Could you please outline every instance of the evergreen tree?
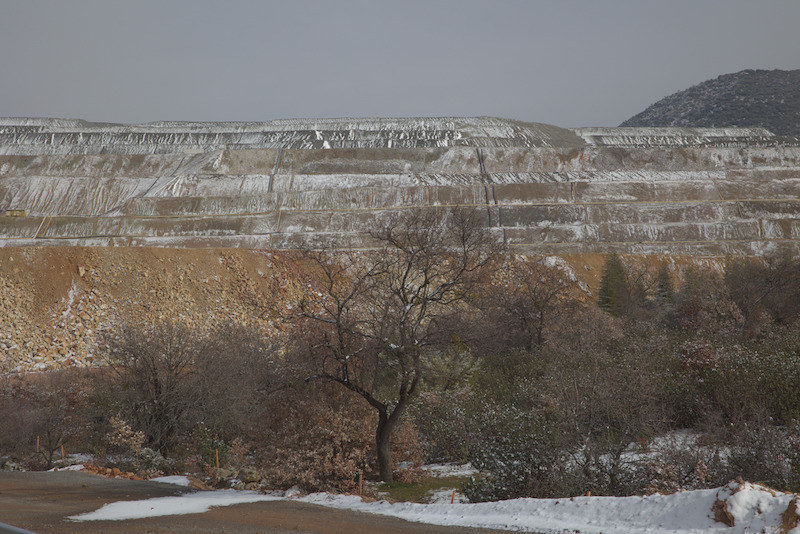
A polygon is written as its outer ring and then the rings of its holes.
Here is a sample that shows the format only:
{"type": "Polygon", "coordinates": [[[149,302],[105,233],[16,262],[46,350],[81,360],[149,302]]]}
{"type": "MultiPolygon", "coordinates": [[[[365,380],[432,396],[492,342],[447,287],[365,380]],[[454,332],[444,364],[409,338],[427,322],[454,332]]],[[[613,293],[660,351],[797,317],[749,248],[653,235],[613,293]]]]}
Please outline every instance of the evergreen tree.
{"type": "Polygon", "coordinates": [[[607,258],[603,267],[598,297],[598,304],[600,308],[615,315],[620,315],[625,311],[629,298],[627,276],[625,268],[616,252],[612,252],[607,258]]]}
{"type": "Polygon", "coordinates": [[[657,273],[657,297],[659,301],[667,303],[673,303],[675,290],[666,262],[662,262],[657,273]]]}

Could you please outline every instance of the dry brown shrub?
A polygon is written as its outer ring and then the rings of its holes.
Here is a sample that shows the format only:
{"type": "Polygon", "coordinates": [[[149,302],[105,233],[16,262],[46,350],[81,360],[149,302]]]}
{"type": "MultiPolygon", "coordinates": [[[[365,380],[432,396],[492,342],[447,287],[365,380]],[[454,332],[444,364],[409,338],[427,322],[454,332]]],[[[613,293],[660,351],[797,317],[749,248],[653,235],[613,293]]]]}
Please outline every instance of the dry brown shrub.
{"type": "MultiPolygon", "coordinates": [[[[368,479],[375,468],[375,413],[364,400],[334,383],[314,382],[273,393],[267,400],[253,445],[253,453],[269,487],[288,488],[296,485],[305,491],[327,491],[350,492],[357,491],[359,474],[368,479]]],[[[411,481],[420,476],[423,455],[416,428],[409,422],[404,422],[393,436],[393,457],[396,461],[395,470],[399,479],[411,481]]]]}
{"type": "Polygon", "coordinates": [[[87,399],[89,390],[87,377],[81,370],[68,369],[59,371],[6,377],[0,385],[0,455],[9,454],[13,457],[24,458],[27,468],[32,470],[49,469],[62,459],[63,449],[79,449],[86,444],[90,428],[90,411],[87,399]]]}
{"type": "Polygon", "coordinates": [[[229,447],[227,453],[227,460],[229,465],[236,467],[241,467],[246,465],[249,463],[252,446],[252,444],[246,442],[240,437],[234,438],[229,447]]]}
{"type": "Polygon", "coordinates": [[[111,429],[102,439],[107,446],[109,451],[125,454],[130,454],[134,455],[138,453],[142,450],[145,440],[145,436],[143,432],[139,431],[134,431],[128,423],[120,416],[112,416],[109,421],[111,429]]]}
{"type": "Polygon", "coordinates": [[[394,480],[403,483],[416,483],[423,479],[426,475],[422,468],[425,457],[424,449],[421,443],[418,430],[414,424],[409,420],[405,420],[393,435],[392,448],[392,456],[396,462],[394,472],[394,480]]]}
{"type": "Polygon", "coordinates": [[[795,496],[790,502],[781,516],[781,534],[787,534],[798,527],[800,524],[800,497],[795,496]]]}
{"type": "Polygon", "coordinates": [[[295,485],[307,491],[325,490],[350,491],[356,488],[359,472],[367,471],[374,456],[374,435],[375,417],[367,403],[353,396],[336,384],[313,383],[272,394],[267,402],[256,441],[256,454],[262,471],[270,486],[288,488],[295,485]]]}

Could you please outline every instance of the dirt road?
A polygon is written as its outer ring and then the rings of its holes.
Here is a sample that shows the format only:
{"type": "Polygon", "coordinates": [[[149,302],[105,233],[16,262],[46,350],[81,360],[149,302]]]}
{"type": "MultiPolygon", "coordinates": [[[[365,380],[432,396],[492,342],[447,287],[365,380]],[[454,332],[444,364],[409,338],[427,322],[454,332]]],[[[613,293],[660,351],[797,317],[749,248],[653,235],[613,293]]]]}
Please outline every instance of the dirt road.
{"type": "Polygon", "coordinates": [[[185,491],[182,487],[152,482],[109,479],[82,472],[0,472],[0,522],[30,530],[39,534],[79,534],[207,533],[246,534],[309,533],[357,534],[390,533],[416,534],[497,533],[502,531],[433,526],[375,515],[352,512],[290,501],[265,502],[214,508],[205,513],[120,521],[71,522],[66,517],[94,510],[106,503],[123,500],[136,500],[180,494],[185,491]]]}

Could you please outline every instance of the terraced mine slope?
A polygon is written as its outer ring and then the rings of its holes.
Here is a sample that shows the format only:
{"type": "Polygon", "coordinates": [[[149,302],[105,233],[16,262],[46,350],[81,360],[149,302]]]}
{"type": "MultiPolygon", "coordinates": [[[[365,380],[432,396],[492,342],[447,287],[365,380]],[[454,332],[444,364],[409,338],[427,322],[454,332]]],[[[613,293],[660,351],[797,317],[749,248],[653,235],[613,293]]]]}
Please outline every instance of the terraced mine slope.
{"type": "Polygon", "coordinates": [[[758,129],[603,128],[565,129],[553,126],[489,118],[445,119],[286,120],[263,123],[157,123],[129,126],[49,119],[0,119],[0,247],[62,246],[237,247],[252,249],[288,249],[309,246],[364,248],[371,246],[367,233],[393,213],[413,206],[441,210],[458,205],[473,208],[495,235],[521,253],[578,254],[615,250],[640,254],[756,255],[780,243],[797,247],[800,226],[800,142],[758,129]]]}

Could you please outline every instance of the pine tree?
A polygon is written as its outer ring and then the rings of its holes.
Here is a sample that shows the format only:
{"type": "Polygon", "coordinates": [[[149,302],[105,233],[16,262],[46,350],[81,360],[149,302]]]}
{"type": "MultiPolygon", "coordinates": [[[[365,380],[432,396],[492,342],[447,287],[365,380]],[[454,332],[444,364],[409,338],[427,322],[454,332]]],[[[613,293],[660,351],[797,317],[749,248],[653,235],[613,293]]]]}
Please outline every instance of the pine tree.
{"type": "Polygon", "coordinates": [[[663,262],[660,266],[657,275],[657,297],[660,302],[671,303],[673,302],[675,290],[666,262],[663,262]]]}
{"type": "Polygon", "coordinates": [[[598,297],[598,304],[600,308],[615,315],[621,315],[624,311],[626,307],[629,295],[626,270],[619,256],[613,251],[607,258],[603,267],[598,297]]]}

